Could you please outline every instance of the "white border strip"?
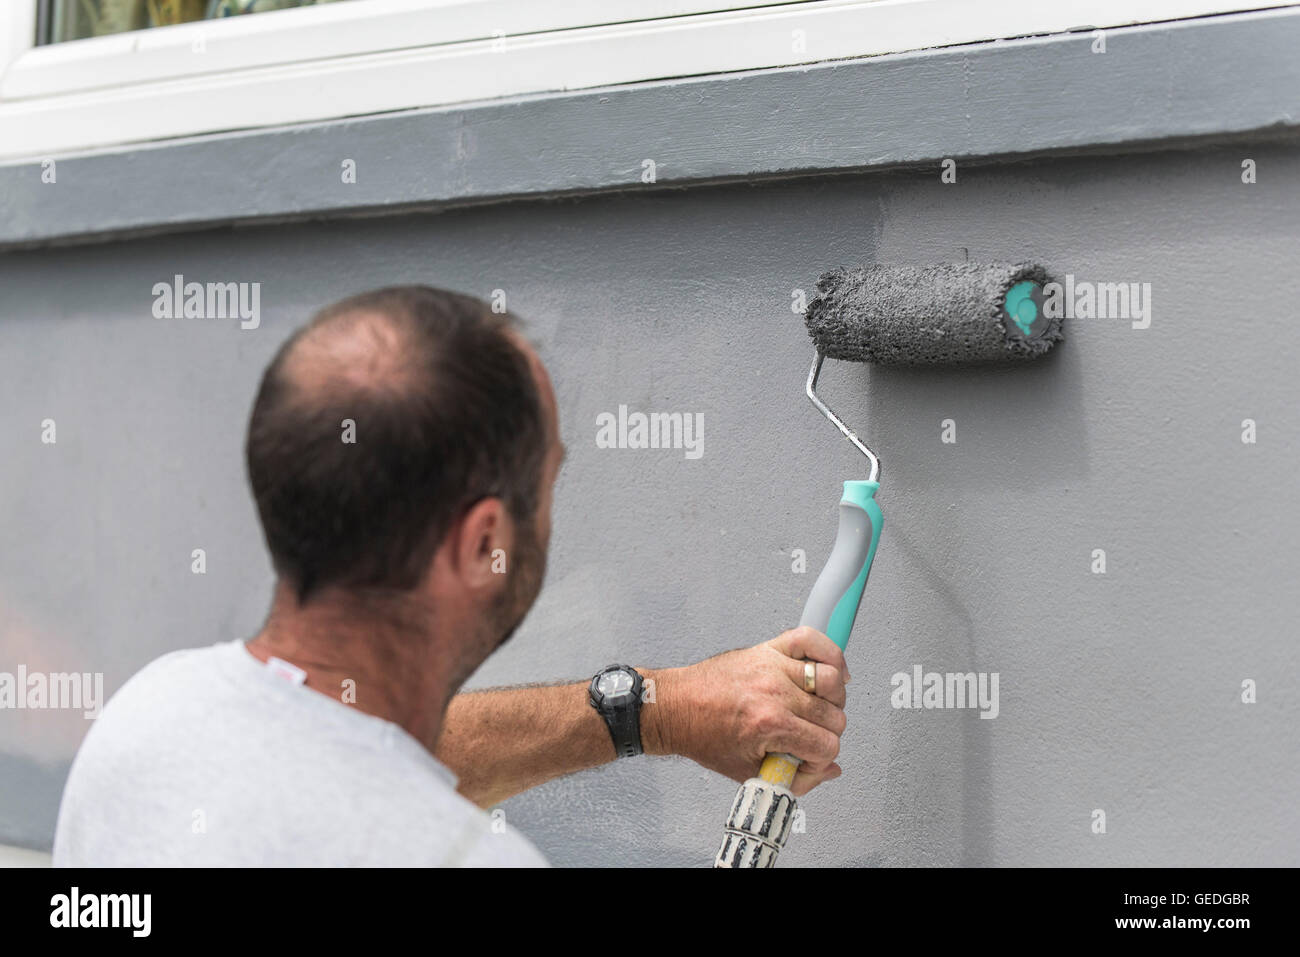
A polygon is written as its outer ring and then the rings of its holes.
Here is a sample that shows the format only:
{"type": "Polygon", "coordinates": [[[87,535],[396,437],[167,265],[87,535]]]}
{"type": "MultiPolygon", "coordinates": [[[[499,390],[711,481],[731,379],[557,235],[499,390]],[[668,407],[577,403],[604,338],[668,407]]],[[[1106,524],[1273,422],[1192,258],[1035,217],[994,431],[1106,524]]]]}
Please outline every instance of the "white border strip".
{"type": "Polygon", "coordinates": [[[567,0],[562,4],[520,0],[354,0],[346,2],[190,23],[60,43],[36,48],[14,65],[0,85],[0,99],[19,99],[293,63],[538,33],[801,2],[809,0],[567,0]]]}
{"type": "MultiPolygon", "coordinates": [[[[535,93],[582,89],[643,81],[759,69],[1097,27],[1114,27],[1247,9],[1294,6],[1295,2],[1200,0],[1086,0],[1046,4],[1038,0],[820,0],[813,2],[617,25],[543,32],[500,40],[477,40],[244,69],[0,103],[0,159],[35,159],[133,143],[471,102],[535,93]]],[[[35,89],[25,79],[36,58],[83,45],[80,41],[23,53],[0,82],[0,91],[35,89]]],[[[207,50],[216,48],[219,24],[205,25],[207,50]]]]}

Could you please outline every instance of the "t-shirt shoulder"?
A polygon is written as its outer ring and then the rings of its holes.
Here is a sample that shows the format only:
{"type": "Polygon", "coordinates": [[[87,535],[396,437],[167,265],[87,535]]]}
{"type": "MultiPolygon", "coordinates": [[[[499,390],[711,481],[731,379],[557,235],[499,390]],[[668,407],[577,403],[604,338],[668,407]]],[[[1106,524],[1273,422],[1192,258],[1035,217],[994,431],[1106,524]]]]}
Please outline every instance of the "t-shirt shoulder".
{"type": "Polygon", "coordinates": [[[548,862],[522,834],[502,824],[456,791],[455,775],[400,727],[270,676],[238,641],[176,651],[155,658],[124,683],[106,705],[76,757],[65,792],[56,842],[56,863],[79,862],[79,846],[89,855],[86,863],[121,862],[248,864],[251,860],[239,840],[230,838],[228,853],[218,851],[215,830],[203,846],[195,843],[185,826],[183,841],[158,825],[159,816],[186,821],[188,795],[197,789],[207,793],[214,820],[248,813],[246,793],[255,784],[297,796],[281,803],[284,819],[262,816],[248,820],[248,840],[257,842],[268,862],[376,866],[546,867],[548,862]],[[110,817],[129,820],[137,830],[108,827],[110,817]],[[340,792],[340,780],[353,784],[340,792]]]}

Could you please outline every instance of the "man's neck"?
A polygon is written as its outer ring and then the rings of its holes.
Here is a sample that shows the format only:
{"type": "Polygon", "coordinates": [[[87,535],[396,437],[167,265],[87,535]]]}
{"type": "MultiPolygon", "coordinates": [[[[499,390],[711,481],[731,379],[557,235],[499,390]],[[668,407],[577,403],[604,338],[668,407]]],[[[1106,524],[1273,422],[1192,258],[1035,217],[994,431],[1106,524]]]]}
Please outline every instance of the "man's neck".
{"type": "Polygon", "coordinates": [[[440,655],[432,611],[413,600],[366,599],[350,595],[326,594],[300,608],[292,594],[281,583],[264,629],[245,645],[250,653],[263,662],[274,656],[306,671],[305,686],[354,708],[400,725],[433,752],[440,734],[444,712],[452,694],[456,666],[445,651],[440,655]]]}

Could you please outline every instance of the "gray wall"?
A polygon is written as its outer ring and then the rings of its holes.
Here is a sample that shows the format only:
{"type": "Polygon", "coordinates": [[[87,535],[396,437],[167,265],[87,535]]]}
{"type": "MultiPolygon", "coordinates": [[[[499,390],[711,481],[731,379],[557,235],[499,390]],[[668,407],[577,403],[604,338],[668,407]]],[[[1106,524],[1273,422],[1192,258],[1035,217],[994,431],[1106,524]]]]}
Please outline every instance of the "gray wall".
{"type": "MultiPolygon", "coordinates": [[[[839,483],[862,464],[801,395],[811,351],[789,299],[831,265],[1034,258],[1083,280],[1151,282],[1152,327],[1135,331],[1126,320],[1074,320],[1055,356],[1030,369],[908,372],[828,365],[826,395],[883,456],[884,537],[854,638],[843,776],[806,800],[807,828],[783,855],[784,864],[1300,864],[1297,664],[1296,380],[1300,151],[1290,142],[966,168],[946,187],[932,169],[490,206],[430,215],[202,232],[0,257],[0,669],[104,671],[109,691],[163,651],[252,635],[266,610],[271,579],[241,469],[241,435],[257,376],[276,347],[315,307],[350,292],[391,282],[423,281],[486,296],[499,287],[530,325],[556,380],[569,460],[558,484],[550,578],[523,631],[473,678],[476,685],[584,677],[610,661],[672,666],[766,639],[793,623],[831,540],[839,483]],[[151,286],[179,272],[194,280],[263,281],[263,326],[150,318],[151,286]],[[1001,715],[891,709],[889,676],[920,662],[929,670],[999,672],[1001,715]],[[595,417],[618,408],[704,413],[705,454],[597,449],[595,417]],[[1259,681],[1259,704],[1239,703],[1242,679],[1259,681]],[[1259,184],[1240,183],[1242,158],[1258,160],[1259,184]],[[58,445],[40,444],[40,421],[58,421],[58,445]],[[792,549],[808,550],[810,574],[791,573],[792,549]],[[189,572],[194,547],[208,550],[207,576],[189,572]],[[1240,442],[1242,419],[1258,421],[1258,444],[1240,442]],[[1108,574],[1091,574],[1092,549],[1107,550],[1108,574]],[[957,420],[957,444],[940,443],[942,419],[957,420]],[[1090,833],[1092,809],[1106,810],[1108,834],[1090,833]]],[[[557,781],[507,803],[507,816],[559,864],[703,864],[711,858],[734,784],[681,759],[639,759],[557,781]]],[[[86,723],[78,715],[0,712],[0,841],[48,847],[62,781],[86,723]]]]}

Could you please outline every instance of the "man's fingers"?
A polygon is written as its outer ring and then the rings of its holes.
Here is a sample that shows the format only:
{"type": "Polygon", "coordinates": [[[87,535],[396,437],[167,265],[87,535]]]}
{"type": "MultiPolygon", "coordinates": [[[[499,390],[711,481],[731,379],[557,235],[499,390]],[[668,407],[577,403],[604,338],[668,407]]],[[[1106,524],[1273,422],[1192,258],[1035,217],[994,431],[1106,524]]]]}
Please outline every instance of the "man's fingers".
{"type": "MultiPolygon", "coordinates": [[[[839,734],[804,718],[793,716],[763,744],[766,753],[787,753],[809,764],[809,771],[818,771],[832,763],[838,757],[840,740],[839,734]]],[[[833,705],[810,696],[804,696],[814,706],[836,710],[833,705]]]]}
{"type": "Polygon", "coordinates": [[[832,733],[838,738],[844,732],[847,722],[846,712],[842,707],[832,702],[798,691],[798,697],[791,700],[791,710],[800,718],[832,733]]]}
{"type": "Polygon", "coordinates": [[[823,782],[835,779],[843,773],[839,764],[833,763],[818,771],[804,770],[804,766],[797,772],[791,785],[791,790],[796,797],[801,797],[823,782]]]}
{"type": "MultiPolygon", "coordinates": [[[[844,710],[848,673],[841,649],[825,635],[811,627],[800,626],[749,650],[738,652],[742,686],[746,680],[753,692],[739,697],[737,736],[742,752],[751,756],[776,753],[791,754],[802,762],[791,787],[798,796],[841,773],[836,761],[847,720],[844,710]],[[813,667],[813,693],[804,689],[808,665],[813,667]]],[[[754,767],[731,769],[730,761],[707,765],[739,779],[754,774],[754,767]]]]}
{"type": "Polygon", "coordinates": [[[809,659],[831,665],[839,670],[847,684],[850,677],[842,650],[826,635],[808,626],[801,626],[783,633],[768,643],[789,657],[795,659],[809,659]]]}
{"type": "Polygon", "coordinates": [[[784,669],[800,693],[809,694],[805,689],[806,667],[811,664],[815,671],[815,695],[841,708],[846,704],[844,682],[841,670],[833,665],[815,661],[811,659],[804,660],[786,659],[783,664],[784,669]]]}

